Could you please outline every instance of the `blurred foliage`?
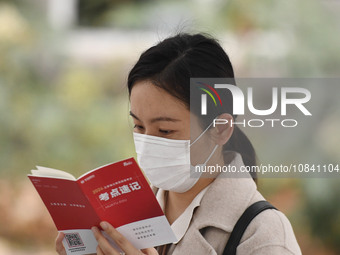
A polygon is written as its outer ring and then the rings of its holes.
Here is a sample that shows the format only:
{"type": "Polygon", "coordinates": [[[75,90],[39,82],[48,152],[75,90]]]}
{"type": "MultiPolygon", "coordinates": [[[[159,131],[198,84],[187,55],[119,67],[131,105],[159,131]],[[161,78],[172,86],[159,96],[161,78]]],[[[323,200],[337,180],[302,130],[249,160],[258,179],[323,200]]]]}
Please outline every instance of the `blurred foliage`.
{"type": "Polygon", "coordinates": [[[106,14],[107,10],[113,9],[122,4],[128,2],[134,3],[138,3],[140,1],[106,0],[99,1],[87,0],[77,1],[78,17],[78,21],[80,26],[85,26],[102,27],[106,25],[106,14]]]}
{"type": "Polygon", "coordinates": [[[190,20],[194,11],[190,2],[177,0],[173,1],[141,0],[131,0],[127,1],[115,0],[114,1],[106,0],[96,1],[88,0],[78,1],[78,8],[79,12],[78,25],[86,27],[109,27],[128,30],[135,29],[148,30],[153,29],[157,30],[164,25],[168,30],[171,25],[176,26],[177,22],[185,24],[186,21],[190,20]]]}
{"type": "MultiPolygon", "coordinates": [[[[93,66],[77,62],[59,55],[53,51],[53,45],[46,45],[40,31],[36,31],[13,6],[7,4],[0,7],[0,32],[1,36],[0,45],[0,122],[0,137],[1,145],[0,152],[1,170],[0,174],[4,176],[9,173],[12,175],[25,173],[37,164],[63,169],[79,174],[101,164],[107,163],[125,156],[131,156],[133,151],[127,117],[128,113],[128,102],[125,86],[125,75],[120,72],[119,67],[124,63],[120,60],[93,66]],[[9,28],[1,25],[4,24],[11,24],[9,28]]],[[[58,45],[58,40],[53,42],[58,45]]]]}
{"type": "Polygon", "coordinates": [[[339,31],[339,19],[335,13],[332,13],[332,8],[331,1],[314,1],[304,0],[300,1],[288,0],[283,3],[275,1],[265,0],[254,1],[248,0],[241,1],[228,1],[224,8],[220,9],[220,18],[215,21],[236,32],[246,40],[255,36],[253,42],[254,46],[250,54],[250,61],[247,65],[265,65],[265,68],[258,68],[258,73],[253,74],[258,77],[262,75],[267,76],[269,70],[275,71],[271,67],[274,63],[275,69],[279,67],[281,72],[277,76],[300,77],[323,77],[326,75],[338,76],[340,63],[340,34],[334,31],[339,31]],[[260,41],[255,38],[260,34],[266,36],[260,41]]]}
{"type": "Polygon", "coordinates": [[[327,246],[333,247],[338,255],[340,252],[340,202],[339,204],[340,187],[338,179],[313,179],[303,183],[306,191],[306,201],[304,213],[308,220],[308,225],[314,235],[321,237],[327,246]]]}
{"type": "MultiPolygon", "coordinates": [[[[0,173],[0,235],[8,239],[16,239],[17,245],[28,244],[32,238],[45,241],[38,232],[45,220],[39,223],[40,215],[35,211],[36,218],[26,225],[17,220],[22,216],[22,207],[18,201],[12,202],[8,197],[22,194],[21,201],[32,202],[24,196],[31,190],[27,186],[20,192],[23,177],[37,164],[68,171],[77,176],[100,165],[134,155],[133,141],[131,135],[132,128],[128,120],[128,100],[125,86],[127,71],[131,65],[131,60],[116,58],[99,62],[84,61],[64,53],[64,43],[73,31],[55,31],[49,25],[43,1],[33,0],[0,0],[0,173]]],[[[79,0],[78,4],[79,14],[77,27],[71,27],[74,31],[88,27],[92,29],[103,28],[123,29],[127,32],[134,29],[148,30],[158,34],[160,28],[177,30],[191,22],[188,30],[210,32],[217,38],[226,34],[232,35],[219,41],[228,45],[234,41],[238,48],[232,61],[237,75],[247,77],[316,77],[339,76],[340,50],[339,16],[337,11],[326,5],[326,1],[308,0],[292,1],[247,0],[237,1],[165,1],[79,0]]],[[[260,188],[264,195],[290,217],[304,254],[340,254],[340,234],[339,179],[260,179],[260,188]],[[318,246],[328,247],[321,251],[318,246]]],[[[298,145],[285,154],[304,151],[305,155],[314,150],[304,144],[305,139],[314,139],[320,150],[332,160],[338,161],[339,144],[337,138],[339,124],[333,122],[334,118],[329,115],[317,133],[314,127],[302,134],[298,145]]],[[[263,154],[275,153],[274,149],[261,150],[262,137],[254,139],[263,154]]],[[[43,233],[54,228],[49,225],[43,233]]]]}

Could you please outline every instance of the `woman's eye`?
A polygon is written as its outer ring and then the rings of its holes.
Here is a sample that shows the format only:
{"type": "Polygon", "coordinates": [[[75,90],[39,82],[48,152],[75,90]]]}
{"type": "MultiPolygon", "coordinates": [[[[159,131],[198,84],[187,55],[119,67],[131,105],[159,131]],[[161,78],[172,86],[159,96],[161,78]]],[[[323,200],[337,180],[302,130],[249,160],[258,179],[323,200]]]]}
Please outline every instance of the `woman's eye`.
{"type": "Polygon", "coordinates": [[[164,134],[168,134],[172,133],[172,130],[164,130],[160,129],[159,132],[164,134]]]}
{"type": "Polygon", "coordinates": [[[134,128],[137,128],[139,130],[143,130],[144,128],[144,127],[136,124],[135,123],[134,128]]]}

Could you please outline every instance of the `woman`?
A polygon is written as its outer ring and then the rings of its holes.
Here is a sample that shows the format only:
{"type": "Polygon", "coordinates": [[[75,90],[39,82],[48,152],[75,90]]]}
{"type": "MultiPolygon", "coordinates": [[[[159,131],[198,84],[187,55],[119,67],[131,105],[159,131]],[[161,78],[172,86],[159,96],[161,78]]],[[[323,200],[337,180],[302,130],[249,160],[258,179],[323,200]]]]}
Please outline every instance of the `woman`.
{"type": "MultiPolygon", "coordinates": [[[[134,122],[134,138],[139,163],[152,184],[156,196],[178,240],[176,243],[138,251],[117,231],[108,222],[102,222],[100,227],[112,237],[127,255],[144,254],[178,255],[183,254],[222,254],[237,220],[250,205],[264,199],[256,189],[255,176],[247,178],[216,178],[212,175],[207,178],[190,178],[190,168],[184,168],[179,155],[171,155],[167,152],[186,151],[190,147],[192,165],[232,165],[238,167],[245,165],[256,165],[255,153],[251,143],[238,127],[229,125],[211,125],[214,118],[225,119],[229,122],[238,116],[232,114],[232,99],[230,94],[223,93],[223,107],[210,107],[214,112],[202,117],[198,111],[199,107],[192,107],[190,112],[190,77],[234,78],[233,69],[228,57],[220,45],[213,39],[201,34],[179,34],[165,40],[145,51],[130,72],[128,79],[128,84],[131,106],[130,114],[134,122]],[[152,150],[154,155],[149,155],[145,153],[146,148],[152,150]],[[184,141],[192,140],[190,144],[184,141]]],[[[237,255],[250,255],[301,254],[290,223],[282,213],[276,210],[266,210],[253,219],[247,227],[237,248],[237,255]]],[[[93,231],[98,243],[97,254],[120,254],[106,240],[95,226],[93,231]]],[[[57,252],[62,255],[65,251],[61,242],[64,234],[59,234],[56,241],[57,252]]]]}

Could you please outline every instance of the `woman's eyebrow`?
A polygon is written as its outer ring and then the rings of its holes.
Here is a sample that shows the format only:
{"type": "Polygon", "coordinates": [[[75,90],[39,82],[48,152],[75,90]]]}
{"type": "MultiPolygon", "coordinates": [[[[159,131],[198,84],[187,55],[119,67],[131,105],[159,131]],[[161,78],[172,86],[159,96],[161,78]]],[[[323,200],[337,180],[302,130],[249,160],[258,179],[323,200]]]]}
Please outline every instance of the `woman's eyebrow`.
{"type": "MultiPolygon", "coordinates": [[[[159,116],[161,117],[156,117],[151,119],[150,122],[152,123],[160,121],[167,121],[176,122],[181,120],[169,117],[163,116],[159,116]]],[[[141,121],[135,114],[130,111],[130,116],[131,116],[137,120],[141,121]]]]}
{"type": "Polygon", "coordinates": [[[131,116],[136,119],[140,121],[140,120],[135,114],[130,111],[129,112],[130,116],[131,116]]]}
{"type": "Polygon", "coordinates": [[[152,123],[160,121],[167,121],[176,122],[181,120],[177,119],[174,119],[174,118],[159,116],[161,117],[158,117],[151,119],[151,123],[152,123]]]}

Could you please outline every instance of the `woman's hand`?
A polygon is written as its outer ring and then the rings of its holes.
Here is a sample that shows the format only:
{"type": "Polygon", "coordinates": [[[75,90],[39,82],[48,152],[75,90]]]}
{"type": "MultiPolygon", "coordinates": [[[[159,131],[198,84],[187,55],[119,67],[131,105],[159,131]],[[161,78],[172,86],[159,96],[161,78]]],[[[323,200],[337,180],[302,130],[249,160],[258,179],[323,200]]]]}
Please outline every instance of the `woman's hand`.
{"type": "Polygon", "coordinates": [[[60,232],[59,232],[55,242],[56,244],[56,250],[59,255],[66,255],[66,251],[63,245],[62,241],[64,237],[64,233],[60,232]]]}
{"type": "MultiPolygon", "coordinates": [[[[111,237],[115,242],[123,251],[125,255],[158,255],[158,252],[154,248],[150,248],[139,250],[133,246],[130,242],[111,225],[107,222],[101,222],[100,224],[101,228],[105,231],[107,235],[111,237]]],[[[98,243],[97,250],[97,255],[118,255],[122,254],[112,247],[108,241],[99,230],[97,227],[93,227],[92,230],[96,239],[98,243]]]]}
{"type": "MultiPolygon", "coordinates": [[[[153,248],[149,248],[141,250],[136,249],[129,241],[107,222],[103,222],[100,224],[102,228],[115,242],[125,253],[125,255],[158,255],[158,252],[153,248]]],[[[98,243],[97,250],[97,255],[121,255],[118,251],[112,247],[108,241],[102,234],[97,227],[93,227],[92,230],[96,239],[98,243]]],[[[56,244],[56,250],[59,255],[66,255],[66,251],[63,245],[62,241],[65,235],[61,232],[59,232],[55,242],[56,244]]]]}

